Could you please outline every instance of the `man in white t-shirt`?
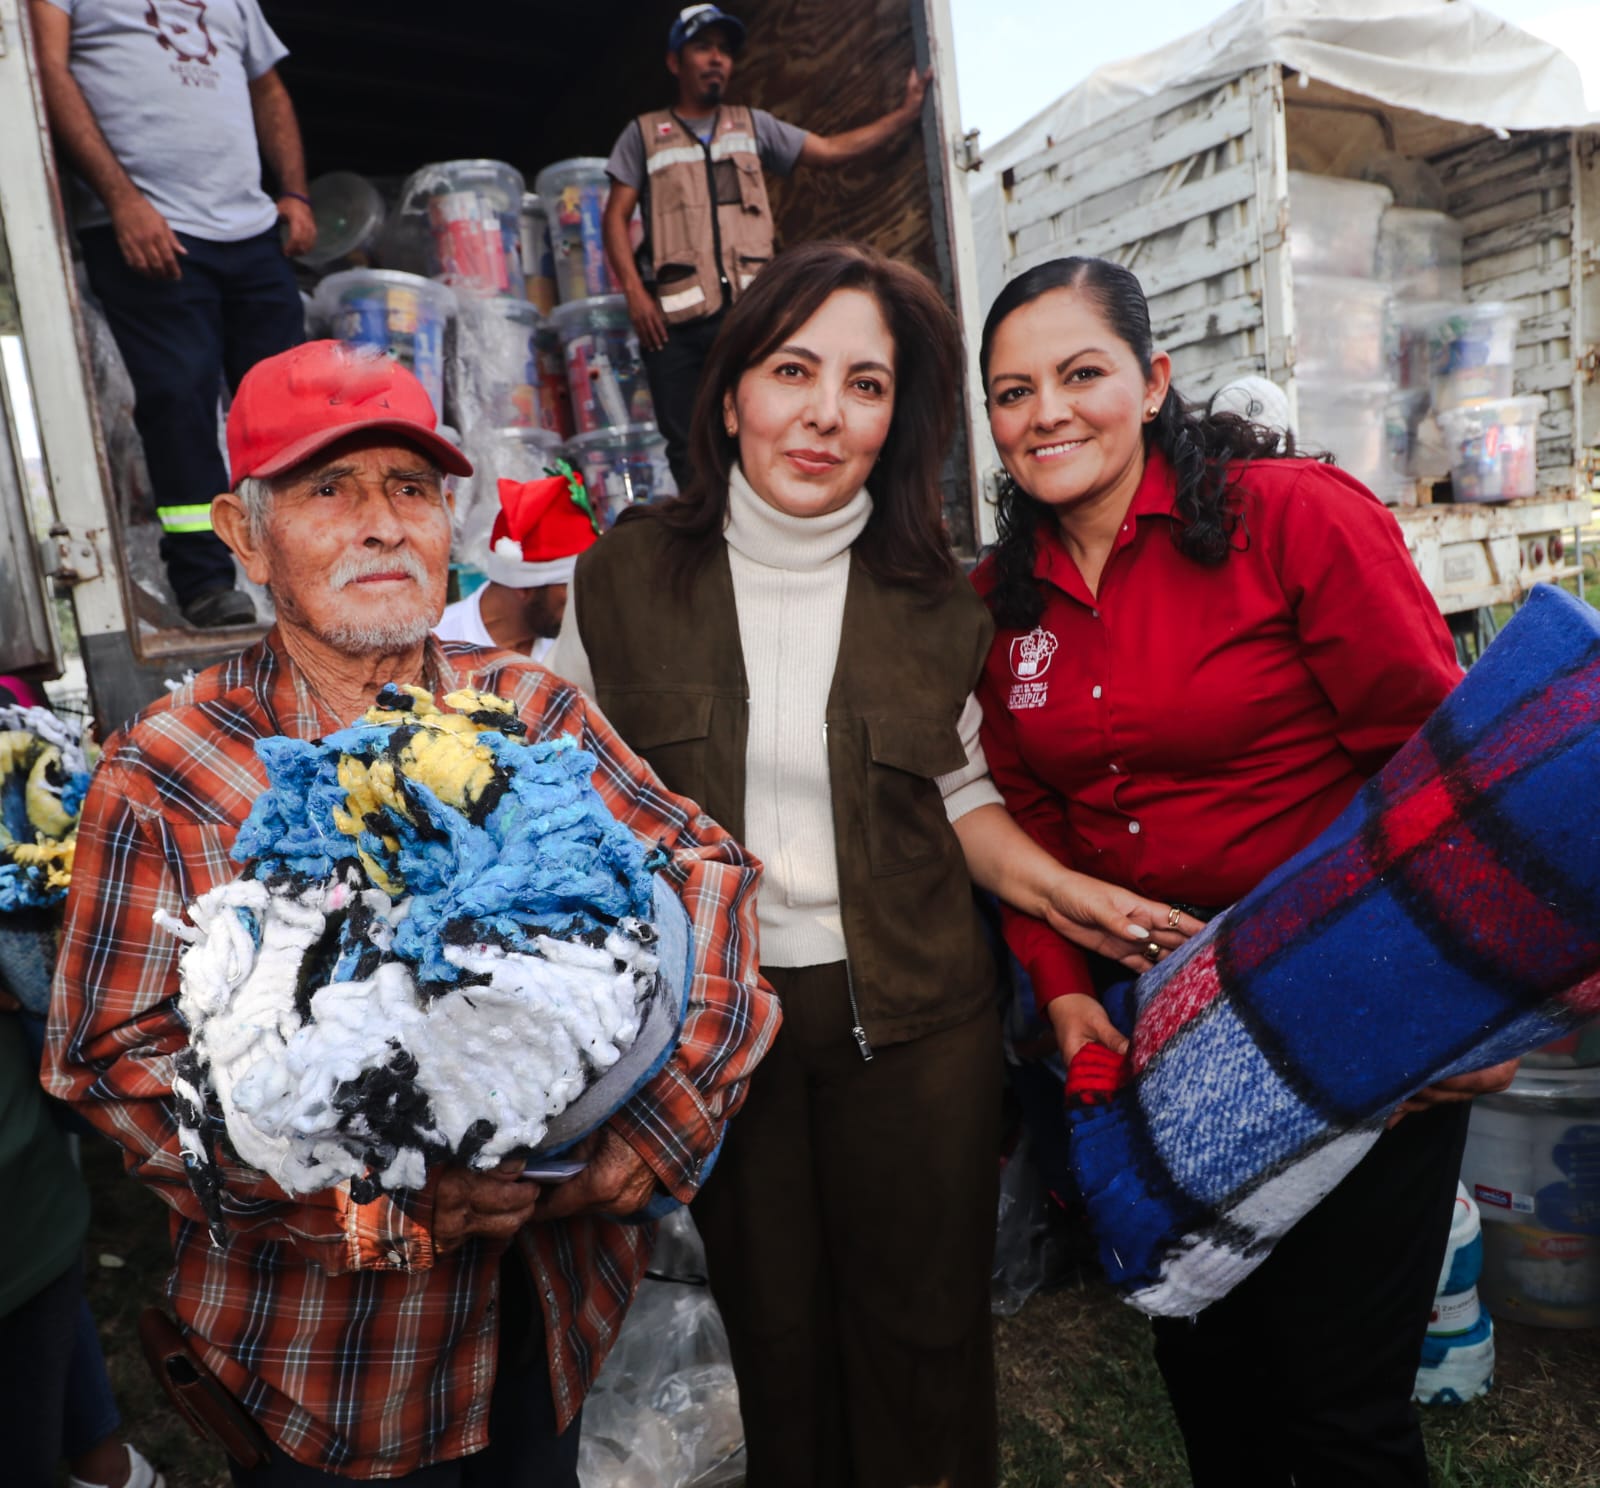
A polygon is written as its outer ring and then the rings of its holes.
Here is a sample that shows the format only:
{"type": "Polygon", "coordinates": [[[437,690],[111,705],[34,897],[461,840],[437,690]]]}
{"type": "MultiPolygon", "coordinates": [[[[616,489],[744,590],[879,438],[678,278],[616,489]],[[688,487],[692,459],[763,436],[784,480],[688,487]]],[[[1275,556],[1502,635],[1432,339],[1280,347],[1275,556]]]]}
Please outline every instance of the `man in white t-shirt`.
{"type": "Polygon", "coordinates": [[[253,606],[236,585],[232,556],[210,528],[210,500],[229,487],[218,441],[217,408],[223,382],[233,389],[251,366],[304,340],[303,309],[287,256],[303,253],[316,242],[301,141],[292,103],[275,67],[288,51],[266,23],[257,0],[30,0],[47,113],[58,149],[71,170],[73,212],[90,285],[103,308],[135,389],[135,412],[163,532],[161,552],[178,605],[191,625],[206,627],[254,622],[253,606]],[[276,199],[261,189],[263,159],[275,181],[276,199]]]}
{"type": "Polygon", "coordinates": [[[443,640],[523,653],[542,664],[553,647],[566,607],[568,589],[578,555],[599,539],[598,524],[580,478],[565,474],[528,482],[500,480],[498,490],[501,509],[495,520],[484,568],[489,581],[463,600],[448,606],[434,632],[443,640]]]}

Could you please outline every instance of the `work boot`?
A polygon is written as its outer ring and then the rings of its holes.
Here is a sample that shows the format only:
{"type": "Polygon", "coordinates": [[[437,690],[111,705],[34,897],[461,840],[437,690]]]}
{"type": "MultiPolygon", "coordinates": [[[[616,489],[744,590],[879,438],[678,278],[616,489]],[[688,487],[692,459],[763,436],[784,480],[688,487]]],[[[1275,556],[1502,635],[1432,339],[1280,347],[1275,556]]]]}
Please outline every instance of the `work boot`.
{"type": "Polygon", "coordinates": [[[182,606],[183,616],[192,627],[206,629],[254,624],[258,618],[248,595],[232,587],[206,591],[182,606]]]}

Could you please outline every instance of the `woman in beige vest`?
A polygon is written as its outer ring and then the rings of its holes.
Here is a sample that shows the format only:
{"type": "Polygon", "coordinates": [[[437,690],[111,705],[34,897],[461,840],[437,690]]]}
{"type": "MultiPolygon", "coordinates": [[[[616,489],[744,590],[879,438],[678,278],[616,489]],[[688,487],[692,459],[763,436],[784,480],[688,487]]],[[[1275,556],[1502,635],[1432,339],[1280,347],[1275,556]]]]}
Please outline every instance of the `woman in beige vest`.
{"type": "Polygon", "coordinates": [[[981,1488],[996,1478],[988,1283],[995,1219],[1001,1056],[987,950],[971,900],[973,882],[1048,918],[1076,940],[1140,968],[1182,939],[1162,905],[1065,871],[1014,826],[987,774],[973,697],[993,628],[944,541],[938,477],[956,414],[960,342],[952,314],[923,275],[860,247],[814,243],[781,255],[732,310],[707,365],[689,451],[695,475],[679,501],[634,511],[580,561],[552,667],[585,688],[664,782],[738,835],[766,865],[757,907],[763,970],[782,999],[786,1022],[695,1204],[715,1295],[727,1322],[747,1436],[750,1488],[905,1488],[912,1484],[981,1488]]]}

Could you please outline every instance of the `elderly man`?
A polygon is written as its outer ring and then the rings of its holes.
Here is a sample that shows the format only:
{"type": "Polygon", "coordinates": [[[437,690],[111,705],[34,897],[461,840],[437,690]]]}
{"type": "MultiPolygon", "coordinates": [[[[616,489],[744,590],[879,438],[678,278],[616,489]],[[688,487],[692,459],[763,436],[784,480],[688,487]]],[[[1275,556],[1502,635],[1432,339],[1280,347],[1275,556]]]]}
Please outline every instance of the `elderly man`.
{"type": "Polygon", "coordinates": [[[754,901],[760,867],[690,802],[667,792],[580,693],[528,660],[431,639],[445,596],[451,501],[444,476],[471,472],[463,455],[436,434],[433,408],[412,374],[389,362],[318,341],[266,360],[245,377],[227,423],[234,490],[213,502],[216,529],[275,601],[279,621],[263,642],[233,661],[205,671],[110,740],[85,804],[51,1022],[46,1084],[126,1147],[128,1167],[173,1206],[176,1266],[169,1294],[193,1345],[274,1443],[266,1466],[234,1474],[239,1483],[304,1485],[352,1477],[432,1484],[576,1484],[576,1418],[644,1268],[652,1230],[602,1217],[636,1213],[655,1195],[692,1198],[780,1018],[756,971],[754,901]],[[225,1169],[226,1245],[213,1247],[180,1157],[171,1081],[187,1033],[175,1010],[177,944],[150,923],[235,875],[227,853],[266,776],[251,747],[262,736],[320,737],[356,719],[387,682],[420,683],[437,695],[468,686],[509,698],[534,738],[570,735],[600,759],[593,783],[617,820],[670,855],[667,870],[696,929],[692,989],[679,1045],[666,1063],[604,1127],[585,1171],[565,1186],[538,1191],[511,1161],[489,1174],[447,1167],[422,1187],[355,1204],[346,1186],[295,1199],[237,1162],[225,1169]]]}

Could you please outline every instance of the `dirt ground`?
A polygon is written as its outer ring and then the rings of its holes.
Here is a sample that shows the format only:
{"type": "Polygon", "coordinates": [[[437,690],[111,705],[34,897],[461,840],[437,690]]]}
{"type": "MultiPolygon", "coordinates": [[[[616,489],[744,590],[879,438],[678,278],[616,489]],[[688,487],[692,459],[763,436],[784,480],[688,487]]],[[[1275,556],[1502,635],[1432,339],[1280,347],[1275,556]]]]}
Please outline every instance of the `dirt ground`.
{"type": "MultiPolygon", "coordinates": [[[[1120,1302],[1087,1263],[1070,1267],[1065,1283],[1032,1296],[1017,1315],[997,1322],[997,1372],[1002,1434],[1002,1482],[1008,1488],[1177,1488],[1187,1483],[1180,1442],[1152,1359],[1146,1321],[1120,1302]]],[[[1600,1330],[1566,1333],[1504,1324],[1497,1329],[1498,1375],[1490,1397],[1463,1407],[1438,1407],[1423,1413],[1437,1488],[1600,1488],[1600,1330]]],[[[116,1153],[95,1141],[83,1153],[96,1208],[88,1246],[89,1289],[130,1436],[165,1470],[169,1488],[225,1488],[229,1481],[221,1455],[199,1444],[175,1418],[153,1384],[139,1352],[135,1328],[140,1308],[159,1299],[168,1264],[166,1212],[160,1201],[122,1174],[116,1153]]]]}

